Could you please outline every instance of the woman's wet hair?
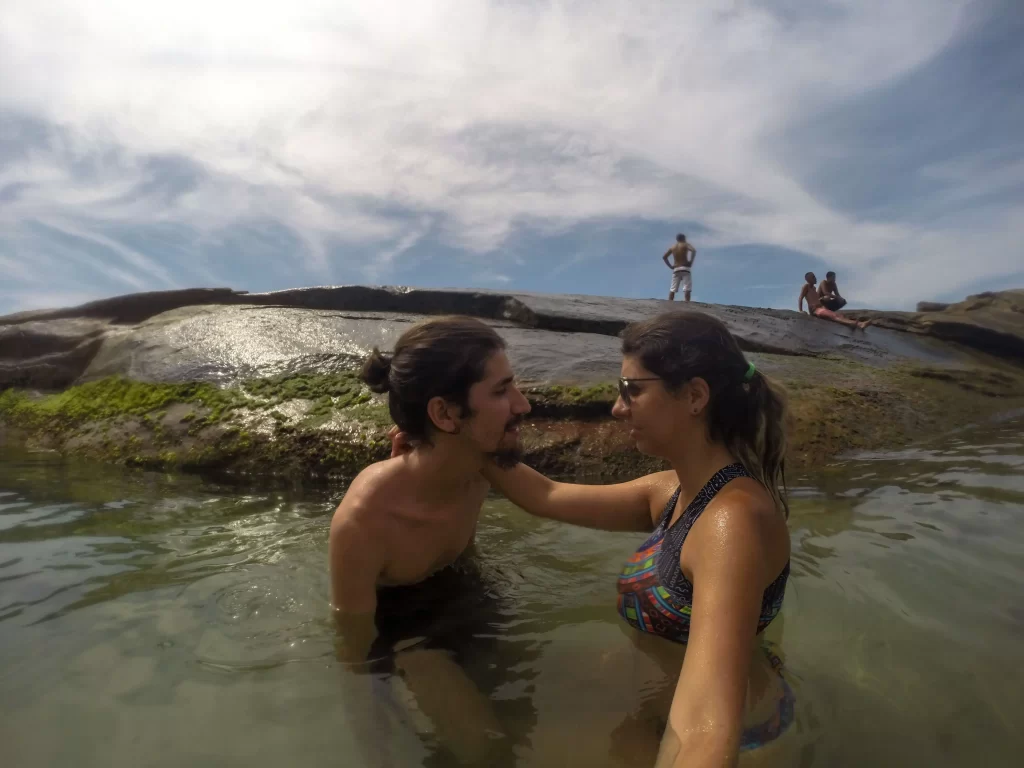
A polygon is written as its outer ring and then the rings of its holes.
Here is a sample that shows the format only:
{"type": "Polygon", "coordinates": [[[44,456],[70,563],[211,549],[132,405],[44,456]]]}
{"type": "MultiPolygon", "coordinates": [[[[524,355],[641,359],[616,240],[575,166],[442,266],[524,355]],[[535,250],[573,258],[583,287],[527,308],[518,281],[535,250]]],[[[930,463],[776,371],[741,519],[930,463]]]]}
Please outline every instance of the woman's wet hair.
{"type": "Polygon", "coordinates": [[[769,491],[778,507],[788,516],[789,511],[785,485],[786,421],[786,404],[783,394],[758,371],[749,376],[750,366],[734,337],[720,320],[700,312],[681,309],[630,325],[621,333],[623,355],[637,359],[649,371],[660,378],[670,393],[675,393],[688,381],[699,377],[707,383],[710,395],[705,413],[710,439],[724,443],[733,456],[769,491]]]}
{"type": "Polygon", "coordinates": [[[374,393],[387,393],[390,415],[399,429],[407,435],[410,441],[428,443],[433,426],[427,412],[427,405],[432,398],[441,397],[459,407],[464,415],[470,415],[468,400],[470,388],[484,378],[486,365],[492,354],[505,349],[505,343],[491,327],[474,318],[454,316],[428,320],[413,326],[399,338],[392,353],[388,356],[375,347],[363,366],[360,378],[374,393]]]}

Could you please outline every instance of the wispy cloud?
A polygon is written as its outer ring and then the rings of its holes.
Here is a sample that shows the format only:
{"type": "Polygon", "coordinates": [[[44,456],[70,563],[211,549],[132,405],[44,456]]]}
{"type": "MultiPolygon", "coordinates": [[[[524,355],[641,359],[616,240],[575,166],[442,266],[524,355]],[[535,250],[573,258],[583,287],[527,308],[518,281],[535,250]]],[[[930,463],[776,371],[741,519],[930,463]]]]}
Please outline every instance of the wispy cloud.
{"type": "MultiPolygon", "coordinates": [[[[883,89],[927,65],[957,39],[976,4],[968,0],[838,0],[808,5],[757,0],[668,1],[570,0],[512,3],[495,0],[438,0],[426,3],[180,1],[157,6],[122,0],[7,0],[0,9],[0,71],[13,74],[1,86],[0,133],[0,243],[25,236],[26,228],[44,224],[102,248],[117,280],[165,288],[181,281],[179,272],[124,239],[131,226],[167,225],[187,228],[201,244],[247,222],[273,222],[294,236],[295,252],[280,254],[310,279],[326,278],[351,251],[354,271],[372,280],[391,276],[396,260],[431,237],[467,255],[491,253],[525,227],[543,234],[607,217],[698,221],[705,229],[702,248],[758,243],[814,254],[843,267],[867,301],[907,303],[905,279],[916,274],[918,292],[941,292],[966,279],[1009,272],[1007,258],[963,259],[964,240],[1004,251],[1021,237],[1019,207],[989,197],[993,190],[1012,191],[1021,180],[1020,156],[956,160],[920,170],[944,188],[944,203],[985,202],[978,215],[938,223],[855,212],[830,203],[807,183],[807,162],[792,163],[782,150],[792,128],[883,89]]],[[[814,151],[843,153],[823,132],[814,151]]]]}
{"type": "Polygon", "coordinates": [[[383,276],[392,276],[394,263],[397,258],[411,249],[430,231],[432,224],[430,217],[424,216],[409,229],[394,245],[379,253],[367,264],[363,268],[363,273],[370,282],[379,282],[383,276]]]}
{"type": "Polygon", "coordinates": [[[512,282],[512,278],[507,275],[497,272],[489,272],[483,271],[475,274],[473,278],[476,283],[480,285],[495,285],[506,286],[512,282]]]}
{"type": "Polygon", "coordinates": [[[41,276],[29,269],[28,265],[20,262],[15,258],[0,254],[0,274],[4,275],[5,281],[8,285],[15,280],[27,283],[34,283],[39,282],[41,276]]]}
{"type": "Polygon", "coordinates": [[[167,271],[156,262],[135,250],[107,236],[86,230],[74,224],[56,219],[49,219],[41,222],[54,231],[70,237],[75,238],[100,247],[107,253],[114,256],[127,265],[150,279],[158,281],[161,287],[178,287],[167,271]]]}

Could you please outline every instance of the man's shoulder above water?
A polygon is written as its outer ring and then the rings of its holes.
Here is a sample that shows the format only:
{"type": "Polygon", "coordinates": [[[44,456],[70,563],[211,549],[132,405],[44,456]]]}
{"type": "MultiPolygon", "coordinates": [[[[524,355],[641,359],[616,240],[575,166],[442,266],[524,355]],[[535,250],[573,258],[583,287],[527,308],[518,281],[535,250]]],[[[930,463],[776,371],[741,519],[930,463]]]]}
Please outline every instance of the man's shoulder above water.
{"type": "Polygon", "coordinates": [[[454,502],[431,502],[420,497],[421,480],[405,459],[398,457],[373,464],[362,471],[352,483],[332,519],[331,536],[343,548],[367,546],[379,552],[380,570],[377,580],[379,584],[402,584],[415,583],[455,560],[472,542],[481,505],[487,491],[486,482],[481,479],[479,488],[474,486],[454,502]]]}
{"type": "Polygon", "coordinates": [[[403,468],[400,458],[392,458],[369,465],[358,474],[346,490],[344,498],[338,512],[344,511],[349,516],[358,516],[366,513],[366,507],[396,499],[401,495],[403,468]]]}
{"type": "Polygon", "coordinates": [[[453,506],[462,507],[467,502],[482,501],[489,489],[488,483],[480,476],[456,493],[454,503],[451,497],[442,502],[439,498],[450,494],[437,494],[438,498],[433,501],[426,500],[435,496],[433,492],[427,493],[427,487],[434,485],[435,477],[429,476],[429,468],[413,466],[407,456],[399,456],[369,465],[358,474],[349,487],[336,513],[343,520],[357,520],[368,517],[376,522],[395,515],[405,520],[414,520],[423,517],[425,522],[443,520],[448,509],[453,506]]]}
{"type": "Polygon", "coordinates": [[[401,510],[408,507],[412,500],[409,491],[409,479],[400,459],[389,459],[371,465],[362,470],[348,487],[332,518],[331,536],[353,539],[373,538],[375,546],[387,549],[393,533],[395,517],[401,517],[401,510]]]}

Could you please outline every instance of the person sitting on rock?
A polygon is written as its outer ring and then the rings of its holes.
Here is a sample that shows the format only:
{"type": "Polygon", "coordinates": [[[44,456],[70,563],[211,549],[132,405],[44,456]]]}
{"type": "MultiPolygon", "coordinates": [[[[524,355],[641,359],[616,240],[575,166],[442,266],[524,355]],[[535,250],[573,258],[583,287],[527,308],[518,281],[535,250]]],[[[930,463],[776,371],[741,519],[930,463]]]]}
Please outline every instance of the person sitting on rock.
{"type": "Polygon", "coordinates": [[[339,658],[358,666],[367,661],[399,670],[422,710],[442,737],[453,737],[448,745],[462,760],[479,760],[501,731],[487,699],[478,693],[458,665],[479,635],[492,635],[496,601],[471,553],[481,509],[490,485],[480,473],[486,463],[514,466],[520,457],[518,426],[531,407],[516,385],[502,338],[490,327],[477,319],[456,317],[429,320],[413,327],[400,336],[390,357],[374,348],[360,375],[371,391],[387,394],[390,415],[412,445],[408,453],[369,465],[355,478],[333,516],[329,536],[330,595],[339,630],[339,658]]]}
{"type": "Polygon", "coordinates": [[[843,308],[848,302],[839,293],[836,278],[836,272],[830,271],[826,274],[826,278],[818,285],[817,292],[822,305],[832,311],[837,311],[843,308]]]}
{"type": "Polygon", "coordinates": [[[870,324],[870,320],[860,322],[844,317],[822,305],[815,287],[817,281],[814,272],[807,272],[805,276],[805,283],[801,289],[798,304],[798,311],[803,312],[803,303],[806,299],[808,306],[808,314],[818,318],[830,320],[850,327],[864,329],[870,324]]]}

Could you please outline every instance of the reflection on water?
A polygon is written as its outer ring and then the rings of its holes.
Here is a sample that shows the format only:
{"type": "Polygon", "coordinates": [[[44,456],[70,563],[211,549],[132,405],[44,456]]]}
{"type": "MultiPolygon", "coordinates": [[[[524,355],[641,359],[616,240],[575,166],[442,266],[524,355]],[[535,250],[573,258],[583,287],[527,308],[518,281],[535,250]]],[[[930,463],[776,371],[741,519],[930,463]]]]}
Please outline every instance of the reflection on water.
{"type": "MultiPolygon", "coordinates": [[[[359,677],[336,662],[327,605],[326,532],[341,491],[246,492],[188,477],[125,471],[34,455],[2,453],[0,461],[0,730],[9,765],[274,765],[306,762],[354,765],[450,765],[429,724],[404,707],[401,681],[380,679],[388,706],[359,706],[366,691],[359,677]]],[[[794,741],[798,764],[807,766],[1016,765],[1023,745],[1024,675],[1020,645],[1024,624],[1024,453],[1020,422],[956,434],[939,444],[857,457],[797,481],[792,495],[793,573],[782,616],[768,631],[781,648],[799,702],[794,741]]],[[[586,531],[532,519],[501,500],[489,502],[479,536],[483,565],[507,605],[484,650],[467,668],[518,740],[508,765],[563,765],[589,748],[586,765],[617,765],[627,711],[660,693],[642,672],[627,633],[614,616],[614,578],[622,561],[642,537],[586,531]]]]}

